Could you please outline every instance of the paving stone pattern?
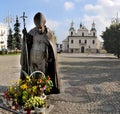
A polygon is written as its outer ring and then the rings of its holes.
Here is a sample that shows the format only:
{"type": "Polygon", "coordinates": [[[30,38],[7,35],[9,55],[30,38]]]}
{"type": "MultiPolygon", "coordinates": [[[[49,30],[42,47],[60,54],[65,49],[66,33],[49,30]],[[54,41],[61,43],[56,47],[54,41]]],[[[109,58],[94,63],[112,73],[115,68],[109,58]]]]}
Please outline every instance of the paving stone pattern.
{"type": "MultiPolygon", "coordinates": [[[[49,95],[50,103],[54,105],[54,107],[50,114],[120,114],[120,60],[113,56],[114,55],[102,54],[96,54],[98,55],[90,54],[65,54],[63,53],[58,55],[59,69],[61,81],[61,94],[55,95],[49,95]]],[[[20,56],[16,55],[18,56],[0,56],[0,91],[1,93],[5,90],[7,86],[19,79],[20,66],[19,62],[20,56]]],[[[9,112],[5,111],[2,109],[0,109],[0,114],[10,114],[9,112]]]]}

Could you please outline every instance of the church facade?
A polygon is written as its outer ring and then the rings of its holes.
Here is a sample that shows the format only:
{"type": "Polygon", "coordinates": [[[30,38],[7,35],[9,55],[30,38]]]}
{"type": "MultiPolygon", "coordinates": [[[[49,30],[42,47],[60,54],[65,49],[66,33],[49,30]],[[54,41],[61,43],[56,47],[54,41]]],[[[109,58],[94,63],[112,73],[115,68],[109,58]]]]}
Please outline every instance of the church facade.
{"type": "Polygon", "coordinates": [[[0,24],[0,50],[7,49],[7,39],[8,31],[8,27],[5,25],[1,23],[0,24]]]}
{"type": "Polygon", "coordinates": [[[100,49],[100,41],[97,36],[97,31],[95,27],[95,23],[93,21],[90,32],[86,27],[81,24],[80,25],[78,30],[75,30],[74,26],[74,22],[72,20],[71,25],[69,30],[69,34],[66,39],[62,41],[62,48],[63,52],[76,53],[98,53],[100,49]]]}

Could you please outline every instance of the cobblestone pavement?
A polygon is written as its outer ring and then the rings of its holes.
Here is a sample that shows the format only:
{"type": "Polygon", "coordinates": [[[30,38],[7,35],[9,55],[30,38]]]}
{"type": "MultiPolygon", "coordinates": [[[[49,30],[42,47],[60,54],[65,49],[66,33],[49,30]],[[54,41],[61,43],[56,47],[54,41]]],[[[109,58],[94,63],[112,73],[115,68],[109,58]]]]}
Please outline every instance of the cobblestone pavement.
{"type": "MultiPolygon", "coordinates": [[[[51,95],[49,96],[51,104],[55,105],[54,106],[53,110],[49,113],[52,114],[120,114],[120,60],[116,59],[114,56],[110,55],[105,55],[81,54],[59,54],[58,58],[59,62],[60,75],[61,79],[61,94],[55,95],[51,95]]],[[[0,56],[0,92],[3,92],[6,88],[9,85],[19,78],[19,73],[20,69],[19,60],[20,57],[18,55],[16,56],[0,56]]],[[[1,114],[11,114],[6,111],[4,111],[0,109],[1,114]]]]}

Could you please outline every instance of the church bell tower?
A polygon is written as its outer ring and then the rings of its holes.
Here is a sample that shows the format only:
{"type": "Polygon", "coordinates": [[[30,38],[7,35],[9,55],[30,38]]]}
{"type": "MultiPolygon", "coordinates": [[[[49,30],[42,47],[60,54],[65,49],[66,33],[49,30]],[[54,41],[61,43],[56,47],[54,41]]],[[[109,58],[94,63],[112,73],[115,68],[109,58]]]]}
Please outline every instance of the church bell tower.
{"type": "Polygon", "coordinates": [[[69,35],[72,36],[75,34],[74,23],[72,20],[71,25],[69,31],[69,35]]]}

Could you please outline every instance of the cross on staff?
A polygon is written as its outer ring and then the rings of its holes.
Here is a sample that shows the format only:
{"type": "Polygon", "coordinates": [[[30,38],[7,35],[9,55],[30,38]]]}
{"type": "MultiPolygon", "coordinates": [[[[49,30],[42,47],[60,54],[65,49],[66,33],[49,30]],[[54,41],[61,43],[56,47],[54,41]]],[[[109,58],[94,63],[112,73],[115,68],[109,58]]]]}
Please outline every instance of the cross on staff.
{"type": "Polygon", "coordinates": [[[23,12],[23,16],[19,17],[23,19],[23,24],[25,29],[26,22],[25,24],[25,18],[27,18],[27,15],[26,17],[25,12],[23,12]]]}
{"type": "MultiPolygon", "coordinates": [[[[26,70],[29,75],[29,66],[28,53],[27,40],[25,39],[27,39],[25,34],[23,32],[23,43],[24,55],[26,59],[25,59],[24,64],[26,67],[24,68],[25,72],[26,70]],[[25,48],[25,49],[24,50],[24,48],[25,48]]],[[[26,17],[25,12],[23,12],[23,16],[19,17],[23,19],[23,21],[24,31],[26,28],[25,27],[26,23],[25,22],[25,18],[27,18],[27,15],[26,17]]],[[[23,58],[22,57],[22,59],[23,59],[23,58]]]]}

